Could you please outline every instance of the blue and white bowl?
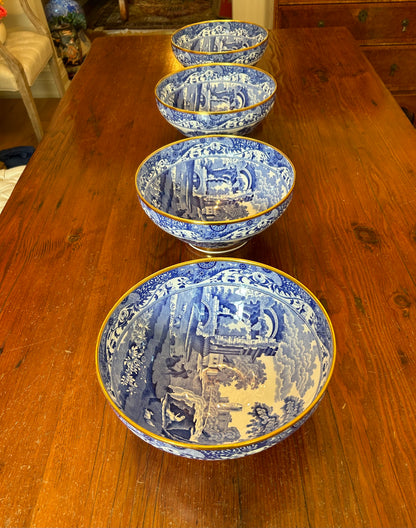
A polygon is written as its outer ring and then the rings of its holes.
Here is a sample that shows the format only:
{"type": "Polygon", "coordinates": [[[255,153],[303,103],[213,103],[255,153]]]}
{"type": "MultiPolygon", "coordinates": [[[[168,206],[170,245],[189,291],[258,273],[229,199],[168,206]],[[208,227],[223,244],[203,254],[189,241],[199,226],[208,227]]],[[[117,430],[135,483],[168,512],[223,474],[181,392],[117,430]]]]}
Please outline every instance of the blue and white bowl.
{"type": "Polygon", "coordinates": [[[290,160],[278,149],[261,141],[239,136],[199,136],[178,141],[165,146],[147,157],[138,168],[136,175],[136,190],[143,209],[156,225],[168,233],[198,250],[210,254],[224,253],[241,247],[249,239],[272,225],[286,210],[291,200],[295,182],[295,169],[290,160]]]}
{"type": "Polygon", "coordinates": [[[260,59],[268,46],[268,32],[265,28],[253,23],[231,20],[214,20],[189,25],[182,28],[173,33],[171,40],[172,51],[179,62],[184,66],[216,62],[221,63],[237,63],[249,65],[255,65],[260,59]]]}
{"type": "Polygon", "coordinates": [[[277,85],[275,80],[269,73],[254,67],[235,64],[205,64],[186,68],[162,78],[155,87],[156,102],[159,110],[164,118],[173,126],[186,136],[193,136],[205,134],[228,134],[243,135],[247,134],[267,116],[275,101],[277,85]]]}
{"type": "Polygon", "coordinates": [[[104,394],[117,415],[130,430],[144,441],[166,452],[190,458],[212,460],[231,459],[257,453],[273,446],[293,433],[311,416],[324,394],[333,372],[336,353],[335,336],[329,317],[316,297],[295,279],[282,272],[262,264],[245,260],[203,259],[175,265],[153,274],[133,287],[120,299],[107,316],[99,333],[96,351],[97,375],[104,394]]]}

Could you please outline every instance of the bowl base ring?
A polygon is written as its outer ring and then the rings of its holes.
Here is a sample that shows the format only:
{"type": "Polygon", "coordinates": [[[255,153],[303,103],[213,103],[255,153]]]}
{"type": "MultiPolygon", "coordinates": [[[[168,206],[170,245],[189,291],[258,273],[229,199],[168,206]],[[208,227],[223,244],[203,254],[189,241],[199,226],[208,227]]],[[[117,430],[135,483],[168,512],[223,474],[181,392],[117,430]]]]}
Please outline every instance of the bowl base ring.
{"type": "Polygon", "coordinates": [[[239,249],[245,245],[249,240],[245,240],[241,242],[241,241],[223,247],[217,248],[206,248],[194,245],[195,244],[188,243],[188,245],[198,252],[208,255],[216,255],[225,254],[239,249]]]}

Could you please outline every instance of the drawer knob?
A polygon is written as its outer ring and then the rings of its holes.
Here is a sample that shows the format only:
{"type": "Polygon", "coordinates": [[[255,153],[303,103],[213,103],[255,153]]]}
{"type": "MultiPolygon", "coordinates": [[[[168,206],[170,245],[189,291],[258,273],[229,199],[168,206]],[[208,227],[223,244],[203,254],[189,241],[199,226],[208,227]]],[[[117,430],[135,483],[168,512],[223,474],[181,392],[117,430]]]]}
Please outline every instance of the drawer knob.
{"type": "Polygon", "coordinates": [[[390,67],[390,76],[394,76],[394,75],[399,68],[397,64],[392,64],[390,67]]]}
{"type": "Polygon", "coordinates": [[[325,26],[325,22],[322,20],[321,19],[318,23],[318,27],[323,27],[325,26]]]}
{"type": "Polygon", "coordinates": [[[358,15],[358,19],[361,23],[365,23],[368,16],[368,11],[366,9],[362,9],[359,13],[358,15]]]}
{"type": "Polygon", "coordinates": [[[406,31],[409,24],[409,20],[408,19],[404,19],[403,21],[402,19],[402,32],[405,32],[406,31]]]}

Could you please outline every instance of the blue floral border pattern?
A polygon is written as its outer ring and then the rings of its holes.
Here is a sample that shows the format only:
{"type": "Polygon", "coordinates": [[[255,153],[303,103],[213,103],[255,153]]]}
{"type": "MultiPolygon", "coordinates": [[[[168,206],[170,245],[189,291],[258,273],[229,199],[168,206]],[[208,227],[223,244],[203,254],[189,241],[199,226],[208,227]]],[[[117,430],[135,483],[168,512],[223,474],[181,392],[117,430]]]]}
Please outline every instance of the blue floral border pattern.
{"type": "Polygon", "coordinates": [[[178,238],[184,242],[208,249],[215,249],[226,248],[236,241],[244,241],[263,231],[275,222],[284,212],[290,204],[291,196],[286,202],[264,215],[251,220],[229,224],[221,224],[222,228],[207,225],[187,224],[165,216],[160,215],[146,205],[142,201],[142,206],[147,215],[162,229],[168,233],[178,238]],[[222,239],[218,240],[220,232],[222,239]]]}

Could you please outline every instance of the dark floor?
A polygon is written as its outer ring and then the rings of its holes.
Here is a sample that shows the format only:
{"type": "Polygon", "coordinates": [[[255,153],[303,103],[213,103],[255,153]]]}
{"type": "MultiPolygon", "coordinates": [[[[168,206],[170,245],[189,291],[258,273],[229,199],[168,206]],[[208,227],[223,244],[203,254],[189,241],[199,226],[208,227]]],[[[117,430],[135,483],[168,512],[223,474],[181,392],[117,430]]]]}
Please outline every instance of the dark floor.
{"type": "MultiPolygon", "coordinates": [[[[33,128],[22,99],[18,98],[0,98],[0,114],[1,118],[0,135],[0,150],[13,148],[19,146],[30,146],[37,147],[38,143],[33,128]]],[[[42,98],[36,100],[36,104],[44,130],[46,131],[53,118],[54,113],[60,101],[58,98],[42,98]]]]}
{"type": "Polygon", "coordinates": [[[211,0],[137,0],[129,4],[129,18],[126,22],[121,19],[120,14],[118,0],[88,0],[83,6],[87,21],[88,29],[118,30],[127,29],[176,29],[188,24],[205,20],[210,20],[218,18],[222,15],[221,11],[226,11],[223,7],[215,8],[213,3],[222,5],[211,0]]]}

